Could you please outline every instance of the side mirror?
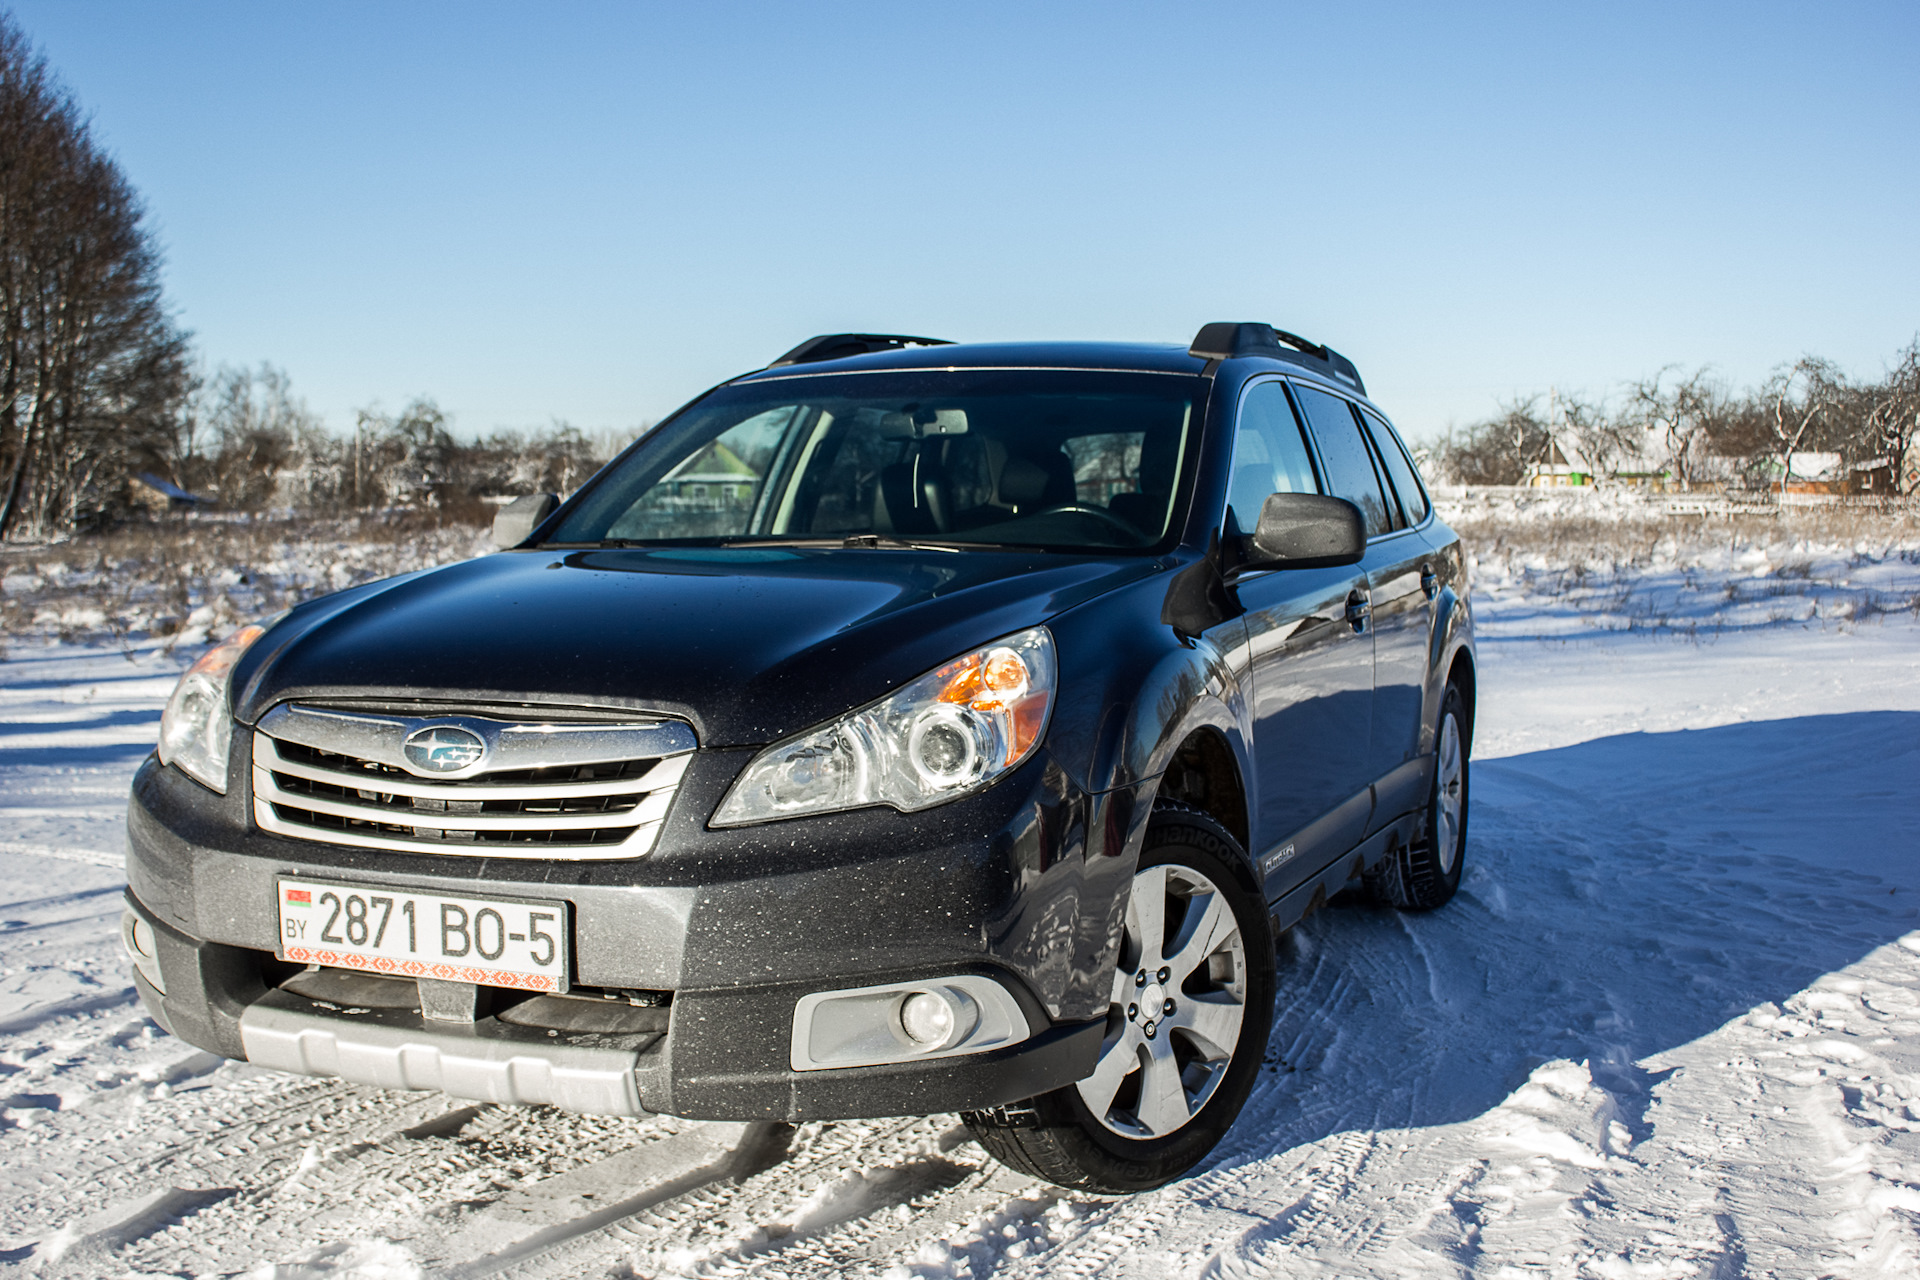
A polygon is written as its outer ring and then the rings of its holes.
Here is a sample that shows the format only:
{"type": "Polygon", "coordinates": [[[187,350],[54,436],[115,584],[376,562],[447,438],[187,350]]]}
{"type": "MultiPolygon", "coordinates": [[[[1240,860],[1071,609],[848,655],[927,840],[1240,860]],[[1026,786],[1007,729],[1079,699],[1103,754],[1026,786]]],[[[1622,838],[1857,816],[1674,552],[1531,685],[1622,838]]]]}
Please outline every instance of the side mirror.
{"type": "Polygon", "coordinates": [[[550,492],[519,497],[500,508],[494,519],[491,536],[495,547],[506,549],[518,546],[558,508],[558,498],[550,492]]]}
{"type": "Polygon", "coordinates": [[[1366,543],[1365,521],[1356,505],[1343,499],[1313,494],[1275,493],[1265,498],[1256,529],[1247,546],[1244,567],[1267,569],[1336,567],[1357,563],[1364,558],[1366,543]]]}

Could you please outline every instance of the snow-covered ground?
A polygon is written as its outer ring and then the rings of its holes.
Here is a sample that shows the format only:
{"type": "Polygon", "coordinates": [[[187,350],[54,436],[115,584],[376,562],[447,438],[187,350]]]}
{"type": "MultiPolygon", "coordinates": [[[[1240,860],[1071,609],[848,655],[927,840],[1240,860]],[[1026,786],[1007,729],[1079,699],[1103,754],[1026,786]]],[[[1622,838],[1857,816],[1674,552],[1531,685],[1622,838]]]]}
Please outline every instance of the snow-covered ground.
{"type": "Polygon", "coordinates": [[[1483,669],[1467,878],[1454,904],[1423,917],[1338,900],[1287,937],[1268,1068],[1227,1144],[1195,1174],[1158,1192],[1118,1200],[1066,1194],[993,1166],[950,1117],[800,1126],[791,1136],[745,1126],[573,1117],[288,1077],[214,1059],[158,1032],[135,1002],[116,938],[123,796],[187,650],[11,636],[0,672],[0,1271],[39,1275],[460,1276],[1344,1276],[1908,1276],[1920,1274],[1920,624],[1905,608],[1854,607],[1920,593],[1920,560],[1910,547],[1787,546],[1761,554],[1685,552],[1610,571],[1602,584],[1519,554],[1483,557],[1476,580],[1483,669]]]}

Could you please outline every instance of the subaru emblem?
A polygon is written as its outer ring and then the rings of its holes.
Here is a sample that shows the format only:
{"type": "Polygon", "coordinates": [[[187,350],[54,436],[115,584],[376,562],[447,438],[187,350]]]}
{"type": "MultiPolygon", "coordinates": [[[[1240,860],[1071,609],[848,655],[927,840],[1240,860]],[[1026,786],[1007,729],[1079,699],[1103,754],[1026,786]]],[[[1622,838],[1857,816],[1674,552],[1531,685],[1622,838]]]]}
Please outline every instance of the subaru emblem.
{"type": "Polygon", "coordinates": [[[479,735],[466,729],[450,725],[436,725],[415,731],[405,739],[402,750],[407,761],[417,770],[434,773],[449,773],[463,770],[479,762],[487,753],[486,744],[479,735]]]}

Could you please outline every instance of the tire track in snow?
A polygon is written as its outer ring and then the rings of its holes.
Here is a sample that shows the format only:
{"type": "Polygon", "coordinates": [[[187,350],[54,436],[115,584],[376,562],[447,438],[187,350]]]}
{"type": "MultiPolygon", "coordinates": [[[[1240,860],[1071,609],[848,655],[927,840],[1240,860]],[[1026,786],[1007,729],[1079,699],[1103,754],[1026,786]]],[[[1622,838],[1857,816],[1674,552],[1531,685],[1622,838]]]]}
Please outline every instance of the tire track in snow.
{"type": "Polygon", "coordinates": [[[866,1260],[878,1239],[893,1236],[901,1248],[918,1242],[900,1234],[899,1208],[906,1205],[909,1224],[931,1228],[940,1209],[980,1180],[984,1159],[973,1147],[962,1157],[953,1116],[853,1122],[800,1126],[784,1160],[750,1176],[716,1183],[616,1224],[608,1231],[611,1256],[636,1275],[724,1275],[774,1268],[791,1275],[838,1275],[866,1260]]]}
{"type": "Polygon", "coordinates": [[[0,854],[48,858],[117,870],[124,868],[126,855],[122,852],[110,852],[85,848],[8,840],[0,840],[0,854]]]}

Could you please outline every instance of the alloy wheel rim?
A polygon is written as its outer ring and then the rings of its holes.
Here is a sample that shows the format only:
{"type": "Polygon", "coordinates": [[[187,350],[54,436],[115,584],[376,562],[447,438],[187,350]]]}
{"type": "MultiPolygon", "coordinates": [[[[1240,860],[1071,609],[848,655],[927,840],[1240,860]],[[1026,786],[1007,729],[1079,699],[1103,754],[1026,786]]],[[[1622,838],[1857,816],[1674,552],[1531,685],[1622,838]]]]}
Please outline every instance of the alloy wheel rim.
{"type": "Polygon", "coordinates": [[[1435,805],[1435,823],[1436,855],[1442,875],[1451,873],[1458,853],[1464,770],[1457,719],[1449,713],[1443,719],[1439,737],[1435,805]]]}
{"type": "Polygon", "coordinates": [[[1185,1126],[1213,1095],[1230,1065],[1244,1019],[1248,972],[1244,945],[1230,903],[1210,878],[1191,868],[1163,865],[1141,869],[1133,879],[1105,1037],[1095,1071],[1076,1086],[1093,1115],[1110,1131],[1133,1140],[1164,1137],[1185,1126]]]}

